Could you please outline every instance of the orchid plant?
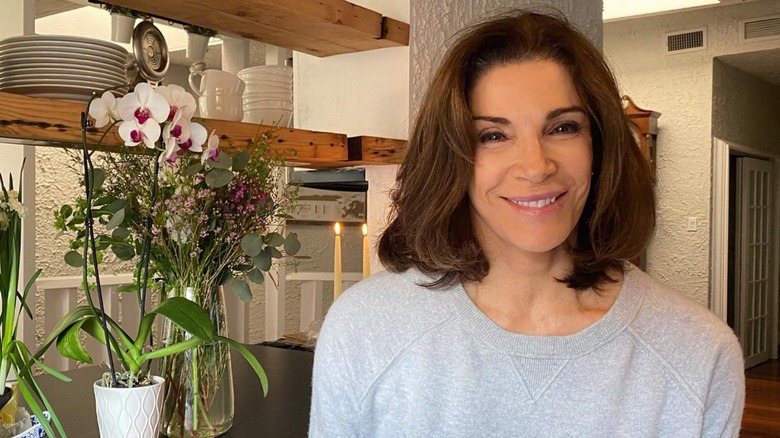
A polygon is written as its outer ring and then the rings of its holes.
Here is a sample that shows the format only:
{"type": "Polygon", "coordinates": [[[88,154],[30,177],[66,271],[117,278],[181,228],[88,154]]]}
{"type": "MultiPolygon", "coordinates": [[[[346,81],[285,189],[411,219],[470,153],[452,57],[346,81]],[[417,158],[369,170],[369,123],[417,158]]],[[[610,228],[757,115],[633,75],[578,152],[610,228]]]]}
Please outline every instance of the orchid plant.
{"type": "Polygon", "coordinates": [[[87,110],[97,128],[106,128],[104,137],[114,125],[124,143],[120,152],[100,155],[92,163],[92,153],[84,152],[86,196],[63,206],[55,213],[55,225],[60,231],[76,233],[64,261],[70,265],[81,267],[86,279],[90,260],[95,275],[99,263],[109,249],[119,260],[137,260],[134,283],[119,290],[137,292],[142,316],[145,308],[148,281],[151,277],[161,280],[151,285],[162,292],[160,306],[143,317],[135,339],[92,304],[73,310],[44,342],[43,351],[55,340],[61,353],[76,360],[90,361],[76,333],[82,330],[111,347],[125,369],[133,373],[145,373],[143,367],[149,360],[181,352],[203,342],[222,341],[236,348],[252,365],[266,390],[268,381],[255,357],[235,341],[217,335],[202,307],[195,313],[183,297],[165,296],[166,286],[216,286],[230,282],[232,291],[245,301],[252,299],[247,280],[261,283],[273,260],[295,255],[300,246],[295,235],[269,231],[271,226],[291,208],[295,192],[293,187],[278,189],[283,162],[280,158],[269,158],[268,136],[261,136],[251,151],[238,151],[232,155],[220,150],[218,136],[193,119],[196,100],[181,87],[174,85],[155,87],[141,82],[131,92],[118,99],[109,90],[91,101],[87,110]],[[183,344],[158,346],[150,351],[151,323],[155,315],[161,315],[194,336],[183,344]],[[101,225],[90,241],[90,228],[83,225],[92,221],[101,225]]]}

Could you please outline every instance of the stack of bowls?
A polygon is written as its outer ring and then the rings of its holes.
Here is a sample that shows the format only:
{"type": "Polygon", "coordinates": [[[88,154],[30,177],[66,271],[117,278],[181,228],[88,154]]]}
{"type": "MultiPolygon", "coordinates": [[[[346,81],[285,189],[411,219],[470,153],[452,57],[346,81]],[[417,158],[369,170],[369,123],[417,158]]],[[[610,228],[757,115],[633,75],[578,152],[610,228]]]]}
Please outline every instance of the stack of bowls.
{"type": "MultiPolygon", "coordinates": [[[[128,52],[123,48],[115,44],[94,39],[71,36],[43,35],[28,35],[8,38],[0,41],[0,91],[4,91],[33,96],[82,102],[88,101],[93,92],[97,92],[126,83],[126,67],[128,52]]],[[[116,90],[116,94],[123,94],[126,90],[116,90]]]]}
{"type": "Polygon", "coordinates": [[[243,96],[244,122],[285,127],[289,125],[293,110],[293,88],[292,67],[275,65],[249,67],[238,72],[238,76],[246,83],[243,96]]]}

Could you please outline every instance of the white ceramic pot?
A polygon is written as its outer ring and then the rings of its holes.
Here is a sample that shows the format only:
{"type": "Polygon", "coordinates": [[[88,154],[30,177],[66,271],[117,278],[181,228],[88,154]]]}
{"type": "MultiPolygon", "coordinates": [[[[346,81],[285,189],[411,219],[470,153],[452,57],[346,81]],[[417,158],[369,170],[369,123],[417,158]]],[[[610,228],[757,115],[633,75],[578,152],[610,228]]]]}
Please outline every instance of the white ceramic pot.
{"type": "Polygon", "coordinates": [[[111,13],[111,40],[116,42],[129,44],[131,41],[136,19],[135,17],[117,13],[111,13]]]}
{"type": "Polygon", "coordinates": [[[96,381],[93,386],[95,395],[97,418],[101,437],[108,438],[118,437],[129,438],[157,438],[160,430],[162,406],[164,393],[164,379],[153,375],[152,380],[156,383],[150,386],[131,388],[111,388],[102,386],[102,380],[96,381]]]}
{"type": "Polygon", "coordinates": [[[207,52],[209,37],[201,34],[188,33],[188,43],[186,51],[186,57],[193,62],[203,61],[207,52]]]}

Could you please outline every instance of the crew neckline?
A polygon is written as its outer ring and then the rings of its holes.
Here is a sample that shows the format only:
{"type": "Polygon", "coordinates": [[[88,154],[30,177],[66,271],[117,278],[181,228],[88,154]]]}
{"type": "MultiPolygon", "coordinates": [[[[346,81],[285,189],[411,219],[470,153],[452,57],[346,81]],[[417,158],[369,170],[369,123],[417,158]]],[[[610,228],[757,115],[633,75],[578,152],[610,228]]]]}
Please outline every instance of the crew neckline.
{"type": "Polygon", "coordinates": [[[573,334],[560,336],[545,336],[514,333],[503,329],[481,311],[471,299],[460,283],[454,286],[450,295],[450,303],[463,325],[471,331],[473,335],[486,344],[501,352],[528,357],[551,358],[572,358],[586,354],[605,344],[624,330],[635,317],[642,303],[646,288],[641,287],[638,268],[627,262],[624,266],[624,275],[623,284],[616,300],[606,314],[587,327],[573,334]]]}

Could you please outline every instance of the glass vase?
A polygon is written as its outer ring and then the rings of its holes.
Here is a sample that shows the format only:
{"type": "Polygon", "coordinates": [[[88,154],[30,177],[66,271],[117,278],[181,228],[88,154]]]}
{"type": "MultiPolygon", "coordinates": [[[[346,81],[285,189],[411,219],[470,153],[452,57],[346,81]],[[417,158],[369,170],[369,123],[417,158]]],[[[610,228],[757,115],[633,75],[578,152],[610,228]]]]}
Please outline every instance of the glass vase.
{"type": "MultiPolygon", "coordinates": [[[[160,365],[160,373],[166,379],[167,386],[163,410],[163,433],[169,437],[213,437],[223,434],[232,426],[234,411],[233,379],[229,346],[225,343],[215,342],[201,345],[195,348],[162,359],[160,365]]],[[[201,305],[209,314],[217,335],[227,336],[227,325],[225,319],[225,306],[222,286],[199,289],[190,287],[180,287],[174,289],[169,296],[183,296],[201,305]]],[[[161,338],[162,342],[167,345],[186,340],[191,336],[178,327],[166,320],[161,338]]]]}

